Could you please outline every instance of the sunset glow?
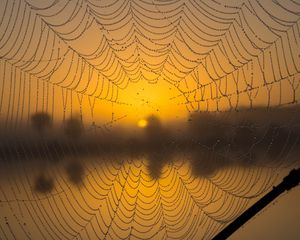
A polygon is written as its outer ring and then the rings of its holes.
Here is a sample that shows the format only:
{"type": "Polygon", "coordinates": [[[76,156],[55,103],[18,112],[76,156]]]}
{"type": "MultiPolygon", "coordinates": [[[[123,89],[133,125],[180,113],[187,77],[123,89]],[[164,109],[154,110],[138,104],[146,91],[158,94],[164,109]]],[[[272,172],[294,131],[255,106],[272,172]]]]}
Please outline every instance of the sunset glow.
{"type": "MultiPolygon", "coordinates": [[[[0,239],[78,239],[82,240],[105,239],[167,239],[210,240],[237,221],[236,229],[246,222],[238,217],[272,190],[279,192],[275,186],[296,186],[295,178],[286,178],[292,168],[299,168],[293,176],[299,176],[300,166],[300,0],[88,0],[1,0],[0,11],[0,239]],[[289,182],[281,183],[284,178],[289,182]]],[[[234,239],[274,239],[274,237],[255,237],[256,230],[265,231],[265,225],[273,224],[276,218],[270,217],[245,237],[234,239]]],[[[291,220],[287,220],[283,231],[290,231],[291,220]]],[[[299,207],[297,203],[286,207],[294,210],[299,207]]],[[[300,239],[300,227],[298,237],[288,239],[300,239]]],[[[291,214],[281,213],[289,218],[291,214]]]]}
{"type": "Polygon", "coordinates": [[[148,121],[144,119],[142,119],[138,121],[138,127],[143,128],[147,127],[148,123],[148,121]]]}

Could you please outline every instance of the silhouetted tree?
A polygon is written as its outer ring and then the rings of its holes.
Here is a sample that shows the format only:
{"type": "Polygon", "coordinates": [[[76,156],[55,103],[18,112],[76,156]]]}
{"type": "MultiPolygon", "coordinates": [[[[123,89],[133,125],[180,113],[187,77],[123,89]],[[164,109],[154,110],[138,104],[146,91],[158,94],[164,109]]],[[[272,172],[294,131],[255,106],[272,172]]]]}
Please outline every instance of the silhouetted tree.
{"type": "Polygon", "coordinates": [[[52,120],[49,114],[44,112],[37,112],[31,116],[31,121],[33,128],[34,128],[41,134],[43,134],[46,129],[51,127],[52,125],[52,120]]]}
{"type": "MultiPolygon", "coordinates": [[[[81,119],[79,116],[72,116],[64,122],[64,132],[69,139],[73,141],[77,141],[79,139],[83,132],[83,127],[81,119]]],[[[65,169],[69,179],[73,184],[78,185],[83,182],[84,169],[81,163],[77,160],[73,160],[67,165],[66,169],[65,169]]],[[[72,145],[76,143],[77,146],[78,142],[73,142],[72,145]]],[[[76,149],[78,150],[77,151],[81,148],[80,147],[76,149]]]]}
{"type": "Polygon", "coordinates": [[[157,117],[153,115],[147,118],[148,125],[145,127],[146,143],[146,151],[149,162],[149,171],[151,176],[156,179],[157,178],[161,175],[161,171],[164,165],[170,158],[170,153],[168,147],[168,135],[166,131],[162,126],[160,121],[158,117],[157,117]]]}
{"type": "Polygon", "coordinates": [[[158,117],[152,115],[147,118],[148,125],[145,128],[146,133],[147,141],[154,144],[158,142],[163,140],[164,136],[164,131],[162,127],[161,123],[158,117]]]}
{"type": "MultiPolygon", "coordinates": [[[[37,112],[31,116],[31,121],[33,128],[37,130],[37,131],[40,135],[41,138],[39,142],[35,144],[36,148],[36,151],[39,152],[41,148],[42,149],[45,151],[49,148],[45,147],[47,144],[44,140],[44,136],[45,130],[51,128],[52,126],[52,120],[49,114],[45,112],[37,112]]],[[[40,167],[43,172],[48,163],[48,160],[53,160],[53,158],[49,156],[45,162],[45,158],[41,158],[41,163],[40,161],[41,166],[40,167]]],[[[46,187],[47,178],[46,180],[44,177],[44,182],[42,177],[41,176],[41,183],[44,183],[46,187]]]]}
{"type": "Polygon", "coordinates": [[[81,119],[78,117],[72,117],[68,119],[67,119],[64,125],[64,131],[67,136],[71,139],[77,139],[81,136],[83,131],[83,127],[81,119]]]}

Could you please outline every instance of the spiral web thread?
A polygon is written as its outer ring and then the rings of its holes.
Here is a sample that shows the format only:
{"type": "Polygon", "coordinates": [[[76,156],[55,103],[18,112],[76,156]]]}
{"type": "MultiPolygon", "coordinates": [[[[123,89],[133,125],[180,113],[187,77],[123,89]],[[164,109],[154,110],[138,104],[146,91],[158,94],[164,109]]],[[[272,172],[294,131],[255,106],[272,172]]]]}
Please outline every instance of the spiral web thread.
{"type": "MultiPolygon", "coordinates": [[[[0,14],[0,118],[6,129],[14,129],[29,123],[31,114],[38,111],[50,112],[55,119],[57,111],[61,111],[63,118],[78,109],[81,115],[89,114],[93,122],[95,105],[105,103],[133,107],[126,100],[118,98],[120,91],[125,92],[128,85],[143,80],[155,84],[159,81],[166,81],[178,90],[178,94],[171,99],[176,104],[185,105],[188,112],[208,111],[213,112],[233,111],[243,107],[250,110],[259,104],[267,107],[297,104],[299,99],[300,2],[296,0],[259,1],[255,0],[241,1],[144,0],[108,1],[82,0],[75,1],[63,0],[46,1],[43,5],[39,1],[7,0],[2,3],[0,14]],[[86,40],[92,30],[97,32],[98,47],[91,52],[81,51],[78,42],[86,40]],[[83,101],[88,104],[90,111],[83,113],[83,101]],[[58,98],[62,104],[55,104],[58,98]]],[[[153,239],[210,239],[246,209],[252,201],[271,188],[278,179],[282,170],[291,168],[285,161],[289,156],[283,156],[276,166],[245,169],[233,167],[205,178],[193,177],[190,166],[181,159],[164,167],[161,178],[152,180],[147,171],[146,159],[102,162],[92,161],[85,162],[86,175],[82,188],[71,186],[61,168],[53,166],[47,170],[57,184],[54,191],[41,196],[33,191],[32,170],[18,156],[13,164],[7,160],[10,153],[1,152],[3,169],[13,169],[16,173],[1,179],[0,191],[1,208],[0,239],[153,239]]],[[[47,151],[41,151],[41,159],[47,159],[47,151]]],[[[79,158],[74,149],[71,156],[79,158]]],[[[17,150],[12,145],[11,153],[17,150]]],[[[111,121],[122,121],[122,117],[111,121]]]]}

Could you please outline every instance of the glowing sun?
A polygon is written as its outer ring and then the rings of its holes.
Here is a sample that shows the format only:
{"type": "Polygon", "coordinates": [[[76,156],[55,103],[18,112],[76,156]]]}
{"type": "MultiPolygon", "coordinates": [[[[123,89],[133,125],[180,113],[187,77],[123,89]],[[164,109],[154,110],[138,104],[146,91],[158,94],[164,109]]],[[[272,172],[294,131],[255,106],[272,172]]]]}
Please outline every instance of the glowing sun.
{"type": "Polygon", "coordinates": [[[148,121],[144,119],[140,119],[142,120],[139,120],[137,124],[139,126],[137,127],[143,128],[147,127],[148,123],[148,121]]]}

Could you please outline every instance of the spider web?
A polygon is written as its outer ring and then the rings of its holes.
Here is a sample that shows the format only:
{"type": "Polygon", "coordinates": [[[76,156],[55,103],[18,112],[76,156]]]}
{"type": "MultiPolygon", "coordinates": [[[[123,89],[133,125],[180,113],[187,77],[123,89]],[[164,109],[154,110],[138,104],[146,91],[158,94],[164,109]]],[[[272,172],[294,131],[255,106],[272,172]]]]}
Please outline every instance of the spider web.
{"type": "MultiPolygon", "coordinates": [[[[290,0],[263,1],[253,0],[244,1],[142,0],[111,1],[81,0],[76,1],[62,0],[45,1],[5,0],[0,10],[0,121],[6,132],[12,133],[29,126],[32,114],[39,112],[49,112],[55,122],[65,121],[68,116],[78,112],[87,130],[99,129],[108,132],[116,124],[125,120],[128,115],[112,110],[121,106],[127,109],[134,108],[134,102],[125,94],[130,85],[143,81],[156,85],[164,80],[178,92],[168,100],[176,106],[184,106],[191,115],[201,112],[220,114],[222,121],[242,110],[248,114],[263,106],[271,111],[274,107],[297,106],[300,94],[299,87],[300,1],[290,0]],[[100,105],[110,105],[113,113],[103,122],[99,122],[96,108],[100,105]]],[[[276,164],[245,168],[234,165],[200,177],[195,175],[193,167],[184,160],[192,156],[183,154],[164,166],[158,179],[153,179],[149,173],[149,161],[144,157],[124,157],[117,154],[99,155],[82,162],[84,169],[84,180],[81,187],[72,185],[61,166],[57,165],[32,167],[30,161],[32,154],[38,154],[43,163],[52,158],[46,143],[35,153],[28,148],[23,138],[10,145],[10,140],[15,140],[14,135],[7,134],[5,143],[1,138],[1,206],[0,239],[205,239],[210,239],[231,222],[264,193],[269,190],[294,164],[288,151],[283,150],[276,164]],[[34,178],[42,169],[55,180],[54,190],[49,193],[41,194],[34,191],[34,178]]],[[[292,132],[294,126],[300,126],[296,111],[294,116],[283,124],[292,132]]],[[[80,159],[81,155],[72,144],[68,149],[70,159],[80,159]]],[[[233,131],[239,128],[251,128],[246,124],[242,126],[230,126],[233,131]]],[[[218,152],[212,146],[203,146],[211,152],[218,152]]],[[[253,147],[249,145],[250,161],[253,147]]],[[[65,146],[57,146],[57,153],[65,146]]],[[[286,137],[285,145],[291,144],[286,137]]]]}

